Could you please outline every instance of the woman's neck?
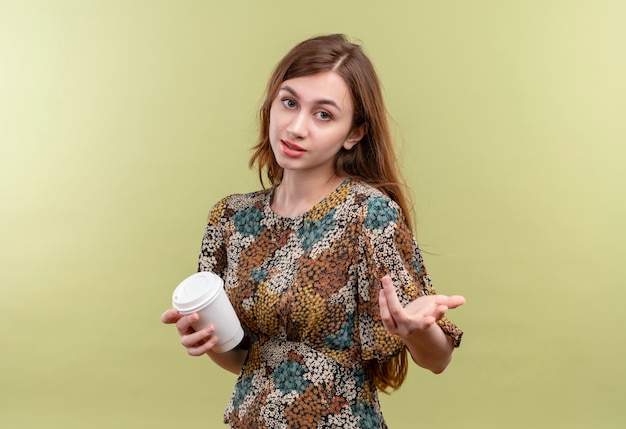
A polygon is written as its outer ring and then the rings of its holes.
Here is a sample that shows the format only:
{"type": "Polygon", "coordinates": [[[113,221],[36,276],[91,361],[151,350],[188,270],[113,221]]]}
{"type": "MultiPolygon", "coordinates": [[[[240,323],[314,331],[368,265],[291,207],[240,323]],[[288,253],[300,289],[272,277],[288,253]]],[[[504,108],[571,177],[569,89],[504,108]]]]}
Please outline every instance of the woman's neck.
{"type": "Polygon", "coordinates": [[[297,217],[308,211],[314,206],[335,190],[345,179],[332,174],[330,177],[295,177],[291,175],[286,175],[278,186],[274,191],[271,206],[272,210],[277,214],[284,217],[297,217]]]}

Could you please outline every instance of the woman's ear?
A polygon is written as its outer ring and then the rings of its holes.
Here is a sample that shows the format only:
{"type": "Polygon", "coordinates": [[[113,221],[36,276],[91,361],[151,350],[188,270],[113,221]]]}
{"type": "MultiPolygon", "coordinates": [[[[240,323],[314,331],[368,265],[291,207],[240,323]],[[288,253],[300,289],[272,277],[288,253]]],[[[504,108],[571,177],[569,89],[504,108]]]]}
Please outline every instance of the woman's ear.
{"type": "Polygon", "coordinates": [[[354,128],[353,128],[343,145],[343,149],[349,150],[353,148],[356,144],[360,142],[360,141],[367,132],[367,125],[368,124],[364,123],[354,128]]]}

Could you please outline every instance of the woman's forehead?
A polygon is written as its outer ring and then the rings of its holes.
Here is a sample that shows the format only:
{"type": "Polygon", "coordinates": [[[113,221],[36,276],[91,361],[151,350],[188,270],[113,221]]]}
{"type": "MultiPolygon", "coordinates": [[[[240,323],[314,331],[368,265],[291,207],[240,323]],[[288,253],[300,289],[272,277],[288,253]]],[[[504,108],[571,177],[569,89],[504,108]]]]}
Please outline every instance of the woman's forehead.
{"type": "Polygon", "coordinates": [[[329,71],[294,78],[283,81],[279,87],[279,91],[287,92],[302,101],[311,102],[323,102],[331,104],[344,105],[347,103],[352,104],[352,99],[349,88],[342,76],[335,72],[329,71]]]}

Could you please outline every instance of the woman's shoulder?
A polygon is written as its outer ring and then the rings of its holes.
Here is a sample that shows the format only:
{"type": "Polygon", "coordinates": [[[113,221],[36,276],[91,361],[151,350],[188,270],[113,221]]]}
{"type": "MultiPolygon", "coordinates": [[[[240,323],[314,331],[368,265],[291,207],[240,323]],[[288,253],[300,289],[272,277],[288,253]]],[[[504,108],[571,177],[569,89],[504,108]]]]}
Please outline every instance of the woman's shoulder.
{"type": "Polygon", "coordinates": [[[382,191],[375,187],[362,181],[354,180],[351,185],[351,193],[355,196],[355,201],[359,201],[363,204],[370,204],[375,201],[379,204],[382,203],[386,204],[395,208],[399,205],[392,199],[382,191]]]}
{"type": "Polygon", "coordinates": [[[371,185],[365,182],[358,180],[351,180],[351,191],[356,194],[360,194],[366,196],[380,197],[380,196],[384,197],[385,196],[383,192],[371,185]]]}
{"type": "Polygon", "coordinates": [[[237,213],[255,208],[262,211],[265,204],[272,190],[265,189],[247,193],[236,193],[228,195],[224,197],[214,204],[209,215],[209,223],[216,223],[221,217],[222,219],[231,217],[237,213]]]}
{"type": "Polygon", "coordinates": [[[352,200],[354,201],[358,213],[363,225],[366,230],[382,230],[391,224],[396,225],[400,221],[405,219],[400,206],[391,198],[382,191],[369,184],[361,182],[353,182],[351,192],[353,196],[352,200]]]}
{"type": "Polygon", "coordinates": [[[271,190],[266,189],[247,193],[239,193],[231,194],[223,198],[220,200],[231,208],[237,210],[243,209],[257,205],[259,202],[264,203],[270,194],[271,190]]]}

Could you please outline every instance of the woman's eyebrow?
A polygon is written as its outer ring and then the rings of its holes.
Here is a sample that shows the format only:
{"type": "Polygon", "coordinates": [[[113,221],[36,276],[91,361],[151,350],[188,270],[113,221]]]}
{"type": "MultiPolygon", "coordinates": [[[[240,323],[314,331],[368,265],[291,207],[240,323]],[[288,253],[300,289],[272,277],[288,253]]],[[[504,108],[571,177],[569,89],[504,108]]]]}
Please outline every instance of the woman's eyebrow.
{"type": "MultiPolygon", "coordinates": [[[[342,110],[338,104],[334,101],[330,99],[320,99],[315,101],[315,104],[324,104],[333,106],[340,111],[342,110]]],[[[280,89],[290,93],[293,96],[297,99],[300,98],[298,94],[294,89],[287,85],[283,85],[280,89]]]]}

